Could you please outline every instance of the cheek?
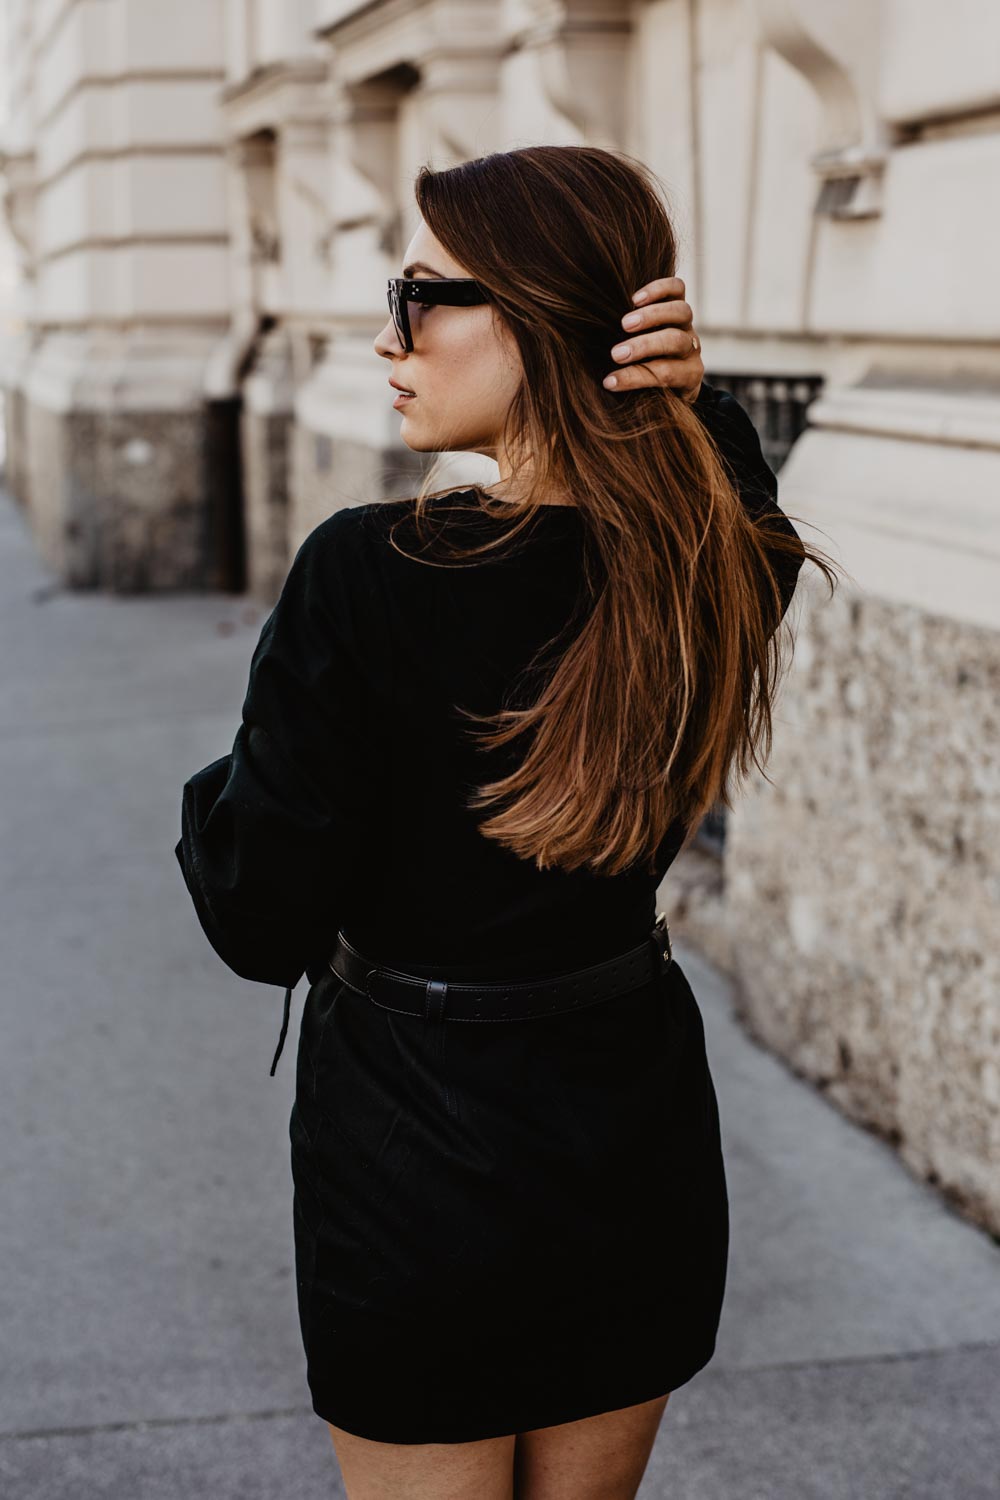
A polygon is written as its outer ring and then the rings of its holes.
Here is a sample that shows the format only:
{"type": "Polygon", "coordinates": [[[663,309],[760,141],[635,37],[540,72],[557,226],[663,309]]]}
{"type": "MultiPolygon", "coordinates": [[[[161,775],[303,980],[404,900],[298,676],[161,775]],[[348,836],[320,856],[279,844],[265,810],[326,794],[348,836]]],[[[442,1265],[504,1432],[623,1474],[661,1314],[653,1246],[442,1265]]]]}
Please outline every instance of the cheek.
{"type": "Polygon", "coordinates": [[[475,327],[466,326],[447,352],[447,380],[456,397],[471,408],[494,415],[500,413],[508,406],[520,376],[507,351],[497,339],[488,321],[477,318],[475,327]]]}

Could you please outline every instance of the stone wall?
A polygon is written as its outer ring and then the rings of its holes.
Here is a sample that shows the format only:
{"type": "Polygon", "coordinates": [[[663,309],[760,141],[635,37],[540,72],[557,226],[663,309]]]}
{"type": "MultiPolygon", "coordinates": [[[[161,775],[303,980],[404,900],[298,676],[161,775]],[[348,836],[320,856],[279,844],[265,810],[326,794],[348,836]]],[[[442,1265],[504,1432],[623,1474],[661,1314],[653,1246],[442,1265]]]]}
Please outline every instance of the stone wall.
{"type": "Polygon", "coordinates": [[[102,588],[117,592],[220,589],[229,586],[225,541],[225,522],[206,471],[208,410],[162,412],[53,410],[29,400],[26,415],[31,524],[42,555],[69,588],[102,588]]]}
{"type": "Polygon", "coordinates": [[[244,410],[241,426],[243,486],[246,526],[247,588],[254,597],[270,607],[277,599],[289,567],[289,495],[288,474],[291,438],[291,415],[287,412],[266,413],[244,410]]]}
{"type": "Polygon", "coordinates": [[[936,616],[841,585],[833,599],[812,581],[799,587],[796,650],[779,702],[768,784],[758,775],[728,820],[724,904],[742,1012],[752,1031],[852,1116],[891,1140],[913,1171],[940,1186],[972,1218],[1000,1234],[1000,1037],[998,923],[1000,900],[1000,643],[995,630],[936,616]]]}
{"type": "Polygon", "coordinates": [[[6,385],[3,391],[5,442],[4,483],[9,492],[23,507],[31,503],[28,487],[27,443],[27,410],[23,392],[17,385],[6,385]]]}

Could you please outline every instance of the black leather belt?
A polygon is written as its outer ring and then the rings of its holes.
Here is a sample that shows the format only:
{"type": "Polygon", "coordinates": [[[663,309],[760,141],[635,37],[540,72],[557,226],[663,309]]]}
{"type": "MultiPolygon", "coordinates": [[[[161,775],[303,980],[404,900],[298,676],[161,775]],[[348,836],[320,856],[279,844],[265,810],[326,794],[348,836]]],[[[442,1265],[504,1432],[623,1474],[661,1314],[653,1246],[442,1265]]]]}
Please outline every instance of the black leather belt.
{"type": "Polygon", "coordinates": [[[365,957],[340,932],[328,966],[338,978],[382,1008],[426,1020],[491,1021],[529,1019],[575,1010],[634,990],[665,972],[673,958],[665,914],[659,913],[649,937],[636,947],[592,966],[532,981],[478,983],[431,978],[376,964],[365,957]]]}

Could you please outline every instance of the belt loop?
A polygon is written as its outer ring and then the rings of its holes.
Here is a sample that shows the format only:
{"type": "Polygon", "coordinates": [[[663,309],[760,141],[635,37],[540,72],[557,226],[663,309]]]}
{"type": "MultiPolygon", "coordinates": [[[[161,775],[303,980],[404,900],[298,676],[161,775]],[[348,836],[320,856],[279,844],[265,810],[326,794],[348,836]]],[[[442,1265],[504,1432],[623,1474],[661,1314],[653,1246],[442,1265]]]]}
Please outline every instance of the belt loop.
{"type": "Polygon", "coordinates": [[[428,980],[426,989],[424,1020],[437,1022],[444,1020],[444,1016],[448,985],[446,981],[428,980]]]}

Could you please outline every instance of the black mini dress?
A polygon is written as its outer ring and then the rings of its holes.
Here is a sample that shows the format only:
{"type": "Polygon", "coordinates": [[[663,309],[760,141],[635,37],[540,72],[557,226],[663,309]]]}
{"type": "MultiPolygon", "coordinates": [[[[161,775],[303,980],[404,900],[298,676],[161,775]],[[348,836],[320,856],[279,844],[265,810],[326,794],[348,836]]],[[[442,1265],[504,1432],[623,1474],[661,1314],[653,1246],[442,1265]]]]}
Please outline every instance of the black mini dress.
{"type": "MultiPolygon", "coordinates": [[[[255,652],[234,750],[185,783],[177,856],[202,927],[219,956],[240,976],[286,988],[307,976],[289,1128],[298,1304],[311,1404],[321,1417],[359,1436],[392,1443],[461,1442],[525,1431],[632,1405],[678,1389],[708,1363],[714,1350],[726,1279],[730,1224],[718,1109],[699,1007],[678,961],[629,993],[562,1015],[494,1023],[430,1022],[381,1008],[340,979],[327,964],[339,929],[367,958],[430,976],[487,981],[538,977],[584,967],[642,943],[656,920],[656,890],[685,836],[680,824],[666,831],[652,873],[541,872],[480,834],[467,795],[508,768],[519,743],[484,754],[455,705],[483,714],[516,703],[520,670],[580,608],[585,530],[575,506],[544,507],[518,551],[468,567],[430,565],[408,500],[377,502],[334,513],[303,542],[255,652]]],[[[791,532],[750,419],[729,394],[704,385],[695,409],[712,432],[752,512],[791,532]]],[[[497,530],[470,489],[431,499],[427,515],[464,545],[497,530]]],[[[798,561],[783,565],[784,608],[794,591],[798,561]]]]}

